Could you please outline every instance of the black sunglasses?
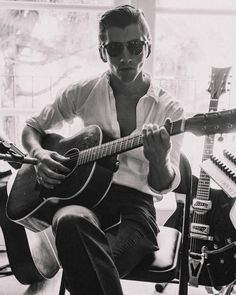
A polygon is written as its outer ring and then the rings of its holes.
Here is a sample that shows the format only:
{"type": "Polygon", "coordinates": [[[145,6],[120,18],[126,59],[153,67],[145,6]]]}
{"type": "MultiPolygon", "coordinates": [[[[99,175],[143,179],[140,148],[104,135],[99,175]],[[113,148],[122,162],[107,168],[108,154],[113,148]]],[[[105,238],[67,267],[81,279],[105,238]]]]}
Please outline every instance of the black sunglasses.
{"type": "Polygon", "coordinates": [[[147,45],[148,43],[148,41],[136,40],[132,40],[125,43],[119,42],[109,42],[109,43],[105,45],[101,45],[101,47],[106,49],[109,56],[112,57],[117,57],[121,55],[124,49],[124,46],[126,46],[128,50],[131,55],[136,55],[136,56],[142,53],[143,49],[143,47],[147,45]]]}

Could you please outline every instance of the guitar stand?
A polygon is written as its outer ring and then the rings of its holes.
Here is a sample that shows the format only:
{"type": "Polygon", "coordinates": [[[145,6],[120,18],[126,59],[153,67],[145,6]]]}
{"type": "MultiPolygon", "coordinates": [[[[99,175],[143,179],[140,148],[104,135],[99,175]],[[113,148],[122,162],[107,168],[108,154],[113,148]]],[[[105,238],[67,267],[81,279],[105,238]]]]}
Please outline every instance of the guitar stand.
{"type": "Polygon", "coordinates": [[[219,295],[231,295],[235,294],[234,290],[234,286],[236,286],[236,278],[235,280],[224,288],[223,287],[222,292],[219,293],[219,295]]]}
{"type": "Polygon", "coordinates": [[[9,264],[5,264],[5,265],[0,266],[0,277],[4,276],[8,276],[13,274],[13,273],[9,264]]]}
{"type": "MultiPolygon", "coordinates": [[[[12,275],[13,273],[11,269],[10,264],[6,264],[1,266],[0,267],[0,279],[3,275],[4,276],[12,275]]],[[[6,248],[5,245],[0,245],[0,253],[2,253],[6,252],[6,248]]]]}
{"type": "Polygon", "coordinates": [[[64,271],[62,271],[61,283],[60,284],[59,295],[65,295],[66,290],[65,285],[64,271]]]}

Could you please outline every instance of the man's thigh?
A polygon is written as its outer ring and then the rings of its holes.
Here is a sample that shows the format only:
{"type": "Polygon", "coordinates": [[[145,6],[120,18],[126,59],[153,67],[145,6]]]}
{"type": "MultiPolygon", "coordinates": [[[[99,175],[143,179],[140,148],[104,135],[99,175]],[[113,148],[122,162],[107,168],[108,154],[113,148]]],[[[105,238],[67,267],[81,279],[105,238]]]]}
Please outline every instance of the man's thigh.
{"type": "Polygon", "coordinates": [[[105,233],[111,249],[115,264],[119,272],[121,278],[128,274],[144,257],[146,255],[153,252],[155,248],[153,244],[146,236],[142,227],[137,223],[131,220],[123,220],[119,225],[115,227],[110,229],[105,233]]]}

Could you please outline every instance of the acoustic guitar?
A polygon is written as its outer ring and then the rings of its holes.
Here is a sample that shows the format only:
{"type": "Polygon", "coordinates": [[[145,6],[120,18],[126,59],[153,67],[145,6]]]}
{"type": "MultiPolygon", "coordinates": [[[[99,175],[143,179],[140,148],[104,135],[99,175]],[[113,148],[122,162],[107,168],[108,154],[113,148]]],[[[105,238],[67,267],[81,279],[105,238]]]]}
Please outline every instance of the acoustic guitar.
{"type": "Polygon", "coordinates": [[[13,274],[19,282],[26,285],[35,283],[43,280],[52,278],[60,268],[60,264],[57,257],[57,254],[53,235],[50,228],[46,229],[45,231],[36,233],[26,229],[22,226],[8,219],[6,215],[6,210],[7,192],[6,188],[9,176],[0,178],[0,225],[2,230],[7,252],[7,257],[13,274]]]}
{"type": "MultiPolygon", "coordinates": [[[[0,174],[0,226],[3,234],[6,250],[7,257],[9,262],[11,271],[18,281],[23,284],[32,284],[43,280],[52,278],[56,274],[60,267],[60,264],[58,260],[52,232],[50,228],[38,233],[35,233],[26,229],[22,226],[8,219],[6,215],[7,187],[12,173],[10,169],[8,169],[0,174]]],[[[18,160],[20,155],[24,155],[14,144],[10,143],[0,134],[0,151],[4,156],[10,150],[10,155],[15,155],[18,160]]],[[[18,169],[21,167],[21,163],[12,163],[11,164],[14,168],[18,169]]]]}
{"type": "MultiPolygon", "coordinates": [[[[103,135],[100,127],[96,125],[91,125],[71,137],[65,138],[60,135],[54,134],[46,135],[43,144],[44,148],[56,151],[70,158],[67,162],[67,166],[71,171],[62,183],[58,185],[53,189],[47,189],[39,184],[36,179],[36,173],[33,165],[24,164],[18,171],[10,193],[8,198],[6,212],[8,217],[12,220],[36,232],[41,231],[50,226],[55,211],[59,208],[69,204],[77,204],[91,208],[100,203],[105,196],[111,184],[113,173],[118,169],[117,160],[117,155],[123,152],[139,147],[143,145],[142,134],[132,134],[126,137],[106,142],[102,143],[103,139],[103,135]]],[[[188,131],[192,132],[196,135],[202,135],[220,133],[227,133],[235,131],[236,127],[236,109],[226,111],[200,114],[191,118],[179,120],[174,122],[168,122],[165,126],[171,136],[188,131]]]]}

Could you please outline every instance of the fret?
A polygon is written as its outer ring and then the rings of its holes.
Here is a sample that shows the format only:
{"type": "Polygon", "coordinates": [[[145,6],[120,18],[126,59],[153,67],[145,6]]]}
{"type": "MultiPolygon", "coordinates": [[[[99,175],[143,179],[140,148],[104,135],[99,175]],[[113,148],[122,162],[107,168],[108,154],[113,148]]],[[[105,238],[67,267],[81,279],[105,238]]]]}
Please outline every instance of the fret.
{"type": "Polygon", "coordinates": [[[210,178],[206,173],[205,171],[201,169],[200,173],[200,177],[201,177],[206,181],[210,179],[210,178]]]}
{"type": "Polygon", "coordinates": [[[200,184],[199,187],[203,189],[207,188],[209,185],[209,183],[205,184],[200,184]]]}
{"type": "Polygon", "coordinates": [[[105,156],[109,154],[110,154],[110,146],[107,142],[106,144],[104,144],[103,152],[103,156],[105,156]]]}
{"type": "Polygon", "coordinates": [[[89,163],[90,162],[95,161],[95,160],[97,157],[97,155],[100,149],[97,148],[99,147],[94,147],[96,148],[92,148],[91,150],[88,150],[88,155],[87,159],[89,163]]]}
{"type": "Polygon", "coordinates": [[[206,195],[202,195],[197,193],[197,199],[199,199],[208,200],[209,198],[208,194],[206,197],[206,195]]]}
{"type": "Polygon", "coordinates": [[[211,98],[210,103],[209,111],[217,111],[218,107],[218,99],[211,98]]]}
{"type": "Polygon", "coordinates": [[[131,140],[131,146],[134,146],[135,137],[132,137],[131,140]]]}
{"type": "Polygon", "coordinates": [[[132,146],[132,137],[128,139],[127,140],[127,149],[130,149],[132,146]]]}
{"type": "Polygon", "coordinates": [[[209,190],[205,191],[197,190],[197,197],[198,199],[202,198],[207,199],[209,197],[209,193],[210,191],[209,190]]]}
{"type": "Polygon", "coordinates": [[[177,121],[169,123],[171,124],[165,125],[165,126],[167,130],[170,135],[175,135],[181,133],[185,131],[185,125],[184,127],[185,121],[186,120],[179,120],[177,121]]]}
{"type": "Polygon", "coordinates": [[[204,187],[202,188],[207,187],[208,187],[210,182],[210,178],[209,181],[204,181],[201,179],[200,178],[199,185],[199,186],[204,187]]]}
{"type": "Polygon", "coordinates": [[[113,144],[109,142],[107,143],[108,147],[107,152],[107,156],[112,155],[113,145],[113,144]]]}
{"type": "Polygon", "coordinates": [[[97,150],[97,154],[96,157],[100,158],[104,157],[105,154],[106,156],[105,151],[105,145],[103,145],[100,147],[101,148],[97,150]]]}
{"type": "Polygon", "coordinates": [[[200,188],[196,191],[200,194],[205,194],[209,192],[209,190],[207,187],[205,190],[200,188]]]}
{"type": "Polygon", "coordinates": [[[117,141],[116,148],[116,152],[119,153],[122,151],[123,142],[124,141],[121,140],[117,141]]]}
{"type": "Polygon", "coordinates": [[[207,199],[209,196],[209,190],[207,191],[203,191],[197,190],[197,199],[201,199],[202,198],[207,199]]]}
{"type": "Polygon", "coordinates": [[[202,179],[200,176],[199,183],[197,183],[201,186],[208,186],[210,183],[210,178],[204,178],[204,176],[202,176],[202,179]]]}
{"type": "Polygon", "coordinates": [[[114,142],[110,143],[111,147],[110,151],[110,155],[111,155],[115,154],[117,146],[117,141],[112,141],[114,142]]]}
{"type": "Polygon", "coordinates": [[[200,188],[201,186],[203,188],[209,186],[210,182],[210,180],[208,181],[204,181],[201,179],[200,179],[198,184],[200,188]]]}
{"type": "Polygon", "coordinates": [[[199,185],[206,186],[210,184],[210,178],[204,178],[204,176],[202,176],[201,178],[200,176],[199,185]]]}

